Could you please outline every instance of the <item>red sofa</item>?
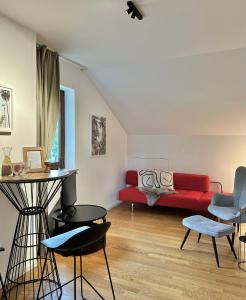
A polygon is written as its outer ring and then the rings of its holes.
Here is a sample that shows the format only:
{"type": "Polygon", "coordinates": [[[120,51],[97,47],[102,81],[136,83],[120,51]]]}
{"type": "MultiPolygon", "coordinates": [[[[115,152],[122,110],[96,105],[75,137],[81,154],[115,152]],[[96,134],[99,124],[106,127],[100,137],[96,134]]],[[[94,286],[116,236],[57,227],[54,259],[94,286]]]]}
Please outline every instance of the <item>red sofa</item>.
{"type": "MultiPolygon", "coordinates": [[[[174,187],[177,193],[178,194],[174,194],[164,195],[163,193],[157,201],[155,205],[182,208],[189,209],[202,212],[207,212],[208,205],[210,204],[212,196],[214,193],[210,191],[210,179],[208,175],[193,174],[177,173],[173,174],[174,183],[174,187]]],[[[130,170],[126,172],[126,183],[127,187],[124,188],[119,191],[118,198],[119,200],[134,203],[147,203],[146,195],[138,190],[138,175],[136,170],[130,170]]]]}

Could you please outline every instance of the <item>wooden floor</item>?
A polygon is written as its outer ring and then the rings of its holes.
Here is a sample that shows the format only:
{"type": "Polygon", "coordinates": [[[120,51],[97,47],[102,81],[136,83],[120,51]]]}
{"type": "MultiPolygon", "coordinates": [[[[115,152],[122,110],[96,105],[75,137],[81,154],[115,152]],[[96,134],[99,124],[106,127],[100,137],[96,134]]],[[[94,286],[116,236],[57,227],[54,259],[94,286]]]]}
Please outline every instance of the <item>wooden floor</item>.
{"type": "MultiPolygon", "coordinates": [[[[201,241],[197,245],[197,234],[191,233],[182,252],[179,248],[185,232],[185,230],[181,224],[182,218],[193,214],[192,212],[162,207],[148,207],[144,205],[135,205],[134,211],[131,215],[131,204],[124,203],[108,212],[107,220],[111,221],[112,225],[107,236],[107,252],[117,300],[130,300],[134,299],[145,300],[168,300],[189,300],[193,299],[202,300],[233,300],[246,299],[246,272],[239,269],[227,242],[226,238],[217,239],[217,243],[221,267],[217,269],[211,241],[208,237],[202,236],[201,241]]],[[[102,251],[83,257],[84,274],[98,289],[103,295],[106,300],[112,299],[110,287],[102,251]]],[[[73,278],[73,259],[56,255],[61,281],[65,282],[73,278]]],[[[13,289],[10,299],[16,299],[16,295],[18,300],[33,300],[32,290],[24,298],[21,287],[16,294],[13,289]]],[[[63,291],[62,300],[73,300],[73,284],[69,284],[63,291]]],[[[98,296],[84,283],[84,296],[89,300],[98,300],[98,296]]],[[[80,286],[78,280],[77,291],[79,297],[80,286]]],[[[55,297],[47,297],[47,299],[55,300],[55,297]]],[[[235,249],[238,246],[236,242],[235,249]]]]}
{"type": "MultiPolygon", "coordinates": [[[[203,236],[197,245],[197,234],[191,233],[183,251],[179,250],[185,231],[181,224],[182,218],[191,215],[191,212],[161,207],[148,207],[144,205],[136,205],[132,216],[130,204],[124,203],[108,212],[107,220],[113,222],[107,237],[107,252],[117,300],[136,299],[142,300],[157,299],[178,299],[188,300],[192,299],[207,300],[233,300],[246,299],[246,272],[239,270],[225,238],[218,239],[217,245],[221,264],[221,268],[217,268],[210,238],[203,236]]],[[[107,300],[112,298],[102,252],[98,252],[84,258],[84,271],[87,278],[97,286],[107,300]]],[[[57,256],[58,265],[62,281],[72,278],[72,270],[73,264],[71,259],[64,258],[57,256]]],[[[64,289],[63,300],[73,300],[73,286],[71,285],[64,289]]],[[[85,285],[85,295],[88,300],[100,299],[85,285]]]]}

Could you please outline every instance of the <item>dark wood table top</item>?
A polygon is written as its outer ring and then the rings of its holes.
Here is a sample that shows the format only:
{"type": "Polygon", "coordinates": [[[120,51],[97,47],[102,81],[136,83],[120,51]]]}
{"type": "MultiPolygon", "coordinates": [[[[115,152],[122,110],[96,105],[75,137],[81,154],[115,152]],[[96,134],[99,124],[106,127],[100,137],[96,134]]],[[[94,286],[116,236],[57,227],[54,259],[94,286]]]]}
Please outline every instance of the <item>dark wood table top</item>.
{"type": "Polygon", "coordinates": [[[69,209],[69,213],[64,213],[66,214],[62,215],[60,210],[56,210],[53,215],[53,219],[59,222],[63,222],[69,224],[73,224],[87,222],[92,222],[97,220],[104,219],[107,214],[107,210],[104,208],[100,206],[94,205],[75,205],[74,208],[70,207],[69,209]]]}
{"type": "Polygon", "coordinates": [[[0,183],[24,183],[43,182],[58,180],[69,176],[75,172],[77,171],[75,170],[61,169],[57,170],[52,170],[48,173],[41,172],[39,173],[29,173],[17,176],[0,176],[0,183]]]}

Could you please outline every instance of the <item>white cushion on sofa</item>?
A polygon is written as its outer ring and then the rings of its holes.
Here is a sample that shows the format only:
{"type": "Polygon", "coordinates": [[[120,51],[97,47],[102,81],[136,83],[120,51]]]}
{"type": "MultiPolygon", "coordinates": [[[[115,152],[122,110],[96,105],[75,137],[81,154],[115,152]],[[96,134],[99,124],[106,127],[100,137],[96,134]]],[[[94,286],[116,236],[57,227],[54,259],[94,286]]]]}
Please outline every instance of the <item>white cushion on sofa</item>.
{"type": "Polygon", "coordinates": [[[158,189],[162,191],[172,191],[174,190],[173,183],[173,172],[161,170],[152,170],[148,169],[146,170],[139,170],[138,173],[138,187],[141,188],[145,188],[158,190],[158,189]]]}
{"type": "Polygon", "coordinates": [[[152,187],[159,189],[168,190],[170,191],[174,190],[173,181],[173,172],[169,171],[159,170],[154,170],[154,186],[152,187]]]}
{"type": "Polygon", "coordinates": [[[153,188],[154,184],[154,175],[153,170],[145,169],[147,170],[139,170],[138,173],[138,187],[141,188],[153,188]]]}

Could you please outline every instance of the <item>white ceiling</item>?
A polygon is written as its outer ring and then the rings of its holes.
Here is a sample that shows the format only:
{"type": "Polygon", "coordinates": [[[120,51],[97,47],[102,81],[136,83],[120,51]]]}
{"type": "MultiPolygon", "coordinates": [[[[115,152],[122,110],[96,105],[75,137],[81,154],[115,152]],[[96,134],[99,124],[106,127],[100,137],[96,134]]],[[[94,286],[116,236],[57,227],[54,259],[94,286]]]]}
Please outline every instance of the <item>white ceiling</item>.
{"type": "Polygon", "coordinates": [[[136,0],[135,2],[145,15],[143,21],[133,20],[125,13],[127,0],[21,0],[0,0],[0,12],[37,32],[40,40],[46,43],[61,54],[87,66],[89,75],[129,134],[246,134],[246,0],[136,0]]]}

